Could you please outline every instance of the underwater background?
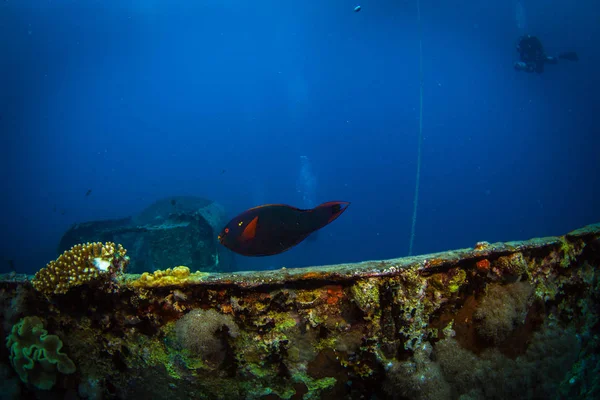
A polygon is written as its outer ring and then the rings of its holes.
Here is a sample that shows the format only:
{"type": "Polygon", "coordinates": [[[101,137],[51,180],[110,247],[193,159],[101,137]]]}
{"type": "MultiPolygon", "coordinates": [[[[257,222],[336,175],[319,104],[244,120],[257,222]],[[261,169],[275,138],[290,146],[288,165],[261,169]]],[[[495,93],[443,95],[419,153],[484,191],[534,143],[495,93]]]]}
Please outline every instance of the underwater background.
{"type": "Polygon", "coordinates": [[[89,1],[7,0],[0,2],[0,170],[3,194],[0,198],[0,271],[34,272],[56,257],[60,236],[75,222],[131,216],[159,198],[184,195],[202,196],[223,204],[230,216],[262,203],[283,203],[303,207],[333,199],[352,202],[343,216],[317,234],[317,238],[273,258],[238,258],[239,269],[305,266],[407,256],[413,219],[421,99],[422,103],[422,160],[413,255],[472,246],[479,240],[500,241],[554,235],[600,220],[598,203],[600,134],[598,127],[600,40],[600,7],[596,1],[555,0],[420,2],[420,28],[416,1],[367,1],[357,13],[353,1],[255,2],[227,1],[89,1]],[[514,71],[516,39],[527,32],[540,38],[549,54],[576,50],[580,62],[548,66],[542,75],[514,71]],[[420,66],[424,91],[420,97],[420,66]]]}

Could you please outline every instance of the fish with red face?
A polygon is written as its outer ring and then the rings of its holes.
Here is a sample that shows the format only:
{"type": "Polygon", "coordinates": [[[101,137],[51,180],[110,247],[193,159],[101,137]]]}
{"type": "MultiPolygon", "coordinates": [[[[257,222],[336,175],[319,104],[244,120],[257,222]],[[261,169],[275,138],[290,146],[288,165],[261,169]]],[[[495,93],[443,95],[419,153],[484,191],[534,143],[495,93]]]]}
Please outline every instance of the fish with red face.
{"type": "Polygon", "coordinates": [[[312,209],[305,210],[282,204],[274,204],[264,205],[252,208],[240,214],[229,222],[218,237],[220,243],[234,252],[247,256],[265,256],[279,254],[300,243],[312,233],[322,228],[332,222],[344,212],[350,203],[341,201],[330,201],[322,204],[312,209]]]}

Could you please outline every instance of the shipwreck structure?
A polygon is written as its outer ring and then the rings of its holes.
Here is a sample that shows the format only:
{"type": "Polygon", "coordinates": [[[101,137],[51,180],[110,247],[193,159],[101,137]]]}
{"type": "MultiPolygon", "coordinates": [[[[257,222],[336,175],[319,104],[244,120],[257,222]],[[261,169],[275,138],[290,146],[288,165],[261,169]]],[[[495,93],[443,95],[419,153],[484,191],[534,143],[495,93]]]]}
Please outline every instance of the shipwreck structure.
{"type": "Polygon", "coordinates": [[[258,272],[219,273],[195,272],[184,266],[135,275],[124,274],[130,255],[120,243],[104,242],[83,243],[71,248],[32,277],[15,274],[0,277],[0,295],[2,330],[1,365],[3,398],[26,398],[153,399],[466,399],[600,398],[600,225],[591,225],[562,236],[507,243],[479,243],[473,248],[406,258],[341,265],[258,272]]]}
{"type": "Polygon", "coordinates": [[[136,215],[112,220],[91,221],[75,224],[66,231],[59,242],[58,254],[65,252],[75,245],[88,242],[112,242],[121,244],[126,248],[131,259],[127,272],[140,273],[183,264],[191,268],[200,268],[204,271],[223,272],[235,270],[235,260],[232,253],[220,246],[217,240],[218,230],[226,223],[225,208],[218,203],[197,196],[171,196],[159,200],[151,204],[136,215]]]}

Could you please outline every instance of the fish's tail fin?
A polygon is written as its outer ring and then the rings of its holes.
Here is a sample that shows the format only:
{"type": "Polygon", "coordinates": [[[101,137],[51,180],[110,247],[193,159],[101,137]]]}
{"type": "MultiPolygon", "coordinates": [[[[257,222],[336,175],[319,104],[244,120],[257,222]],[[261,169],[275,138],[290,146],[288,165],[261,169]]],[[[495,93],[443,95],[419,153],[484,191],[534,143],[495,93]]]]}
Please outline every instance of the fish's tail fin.
{"type": "Polygon", "coordinates": [[[340,216],[347,208],[350,204],[350,202],[340,201],[332,201],[324,203],[311,210],[312,212],[318,219],[320,221],[321,227],[326,225],[330,223],[340,216]]]}

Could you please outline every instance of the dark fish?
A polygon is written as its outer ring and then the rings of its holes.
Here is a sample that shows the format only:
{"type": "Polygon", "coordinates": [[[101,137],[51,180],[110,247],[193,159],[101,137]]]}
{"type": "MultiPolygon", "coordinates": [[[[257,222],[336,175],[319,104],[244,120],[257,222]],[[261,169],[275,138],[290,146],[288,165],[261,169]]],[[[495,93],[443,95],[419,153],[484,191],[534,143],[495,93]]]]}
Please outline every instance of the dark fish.
{"type": "Polygon", "coordinates": [[[172,199],[171,201],[171,205],[174,206],[176,205],[177,201],[176,199],[172,199]]]}
{"type": "Polygon", "coordinates": [[[350,203],[341,201],[334,201],[324,203],[312,209],[304,210],[286,205],[278,204],[265,205],[249,209],[231,220],[226,226],[218,237],[221,244],[237,253],[248,256],[263,256],[279,254],[300,243],[313,232],[317,231],[333,221],[346,210],[350,203]]]}
{"type": "Polygon", "coordinates": [[[91,189],[87,190],[87,191],[85,195],[86,197],[90,195],[91,195],[92,191],[92,189],[91,189]]]}

